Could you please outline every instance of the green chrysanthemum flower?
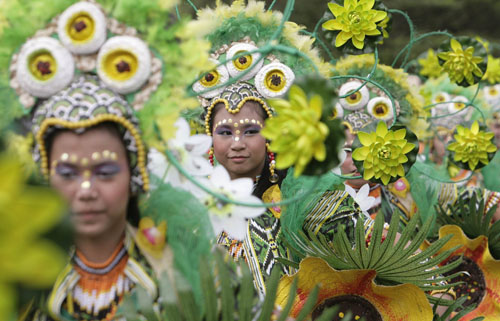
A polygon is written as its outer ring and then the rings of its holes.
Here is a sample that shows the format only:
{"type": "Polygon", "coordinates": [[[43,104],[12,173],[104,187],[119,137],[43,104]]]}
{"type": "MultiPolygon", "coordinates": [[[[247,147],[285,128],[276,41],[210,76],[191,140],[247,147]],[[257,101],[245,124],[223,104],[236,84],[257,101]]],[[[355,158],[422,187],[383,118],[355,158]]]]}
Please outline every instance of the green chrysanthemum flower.
{"type": "Polygon", "coordinates": [[[488,56],[488,64],[486,72],[484,75],[483,79],[487,81],[491,84],[495,84],[500,83],[500,58],[494,58],[493,56],[489,55],[488,56]]]}
{"type": "Polygon", "coordinates": [[[418,62],[422,68],[420,72],[420,75],[431,78],[437,78],[442,75],[443,69],[439,63],[438,56],[436,55],[434,50],[430,49],[429,48],[427,55],[427,57],[425,58],[418,59],[418,62]]]}
{"type": "Polygon", "coordinates": [[[452,51],[444,52],[438,54],[438,57],[444,61],[443,68],[448,74],[451,80],[459,84],[465,79],[469,85],[473,85],[475,83],[474,76],[478,77],[482,77],[484,73],[477,64],[482,62],[483,58],[474,55],[474,48],[471,46],[463,50],[462,45],[456,39],[451,39],[450,43],[452,51]]]}
{"type": "Polygon", "coordinates": [[[329,20],[322,24],[324,29],[331,30],[338,30],[340,31],[336,38],[335,45],[337,47],[344,45],[350,38],[354,46],[358,49],[363,49],[364,45],[365,36],[374,36],[382,34],[377,28],[377,22],[381,21],[387,17],[387,12],[379,10],[372,10],[376,0],[344,0],[344,7],[341,6],[335,3],[328,3],[328,7],[336,19],[329,20]]]}
{"type": "Polygon", "coordinates": [[[495,145],[491,141],[494,136],[491,132],[487,133],[480,130],[478,122],[476,120],[472,125],[470,129],[462,126],[457,126],[456,131],[458,132],[454,135],[455,141],[448,145],[447,149],[454,152],[453,159],[457,162],[467,163],[472,171],[477,167],[479,163],[486,165],[489,163],[489,157],[488,153],[494,153],[497,149],[495,145]]]}
{"type": "Polygon", "coordinates": [[[409,143],[405,138],[407,133],[405,128],[394,131],[390,130],[389,131],[385,122],[379,122],[375,132],[367,133],[359,131],[358,135],[359,141],[364,146],[355,149],[352,155],[353,160],[363,161],[364,172],[362,177],[366,180],[373,178],[380,179],[384,185],[388,184],[392,177],[402,177],[406,174],[402,164],[408,162],[407,154],[415,148],[415,144],[409,143]]]}
{"type": "Polygon", "coordinates": [[[289,95],[289,100],[279,99],[273,99],[269,100],[269,104],[276,110],[278,116],[266,120],[266,126],[261,132],[262,135],[271,141],[270,150],[277,153],[276,162],[277,169],[284,169],[293,165],[295,168],[294,175],[299,176],[313,157],[318,161],[324,161],[326,157],[326,150],[324,142],[329,132],[328,126],[320,121],[322,113],[323,101],[320,95],[314,94],[308,102],[306,94],[298,85],[294,85],[290,88],[289,95]]]}

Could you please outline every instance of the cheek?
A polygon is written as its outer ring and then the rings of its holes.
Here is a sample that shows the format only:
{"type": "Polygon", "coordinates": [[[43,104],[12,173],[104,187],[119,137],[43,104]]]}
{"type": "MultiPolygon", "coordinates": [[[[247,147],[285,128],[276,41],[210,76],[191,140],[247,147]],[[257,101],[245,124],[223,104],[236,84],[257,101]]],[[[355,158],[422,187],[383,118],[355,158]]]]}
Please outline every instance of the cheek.
{"type": "Polygon", "coordinates": [[[55,176],[51,176],[49,180],[49,183],[51,187],[55,190],[70,204],[72,200],[76,190],[78,182],[72,182],[64,181],[59,177],[55,176]]]}
{"type": "Polygon", "coordinates": [[[130,174],[124,174],[117,177],[114,181],[107,183],[101,183],[100,192],[103,198],[108,205],[109,206],[120,212],[127,208],[128,203],[130,196],[130,174]]]}
{"type": "Polygon", "coordinates": [[[351,153],[347,153],[346,158],[342,164],[341,165],[341,170],[343,174],[350,172],[354,166],[354,164],[352,158],[351,153]]]}
{"type": "Polygon", "coordinates": [[[222,159],[227,151],[229,150],[232,140],[231,138],[222,138],[218,136],[214,136],[213,141],[214,154],[215,156],[218,160],[222,159]]]}
{"type": "Polygon", "coordinates": [[[253,155],[259,158],[265,158],[267,151],[265,138],[259,135],[259,136],[254,137],[249,144],[251,147],[253,155]]]}

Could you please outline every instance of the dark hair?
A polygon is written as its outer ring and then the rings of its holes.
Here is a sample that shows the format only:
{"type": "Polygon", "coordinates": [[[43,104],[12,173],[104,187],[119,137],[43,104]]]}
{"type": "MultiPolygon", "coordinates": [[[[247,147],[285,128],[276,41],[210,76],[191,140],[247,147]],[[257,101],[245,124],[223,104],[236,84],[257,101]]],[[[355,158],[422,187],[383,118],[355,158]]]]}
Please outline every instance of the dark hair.
{"type": "MultiPolygon", "coordinates": [[[[130,195],[127,207],[127,219],[129,223],[136,227],[137,227],[140,219],[140,213],[138,203],[138,199],[137,195],[130,195]]],[[[103,122],[88,128],[89,129],[103,129],[107,131],[114,136],[120,139],[126,151],[127,151],[125,144],[123,142],[123,135],[124,129],[115,122],[103,122]]],[[[44,139],[47,152],[48,156],[48,162],[50,165],[50,156],[53,143],[54,139],[59,135],[64,132],[72,131],[70,129],[62,128],[51,131],[44,139]]],[[[128,152],[126,152],[127,161],[130,165],[130,160],[128,152]]]]}
{"type": "Polygon", "coordinates": [[[279,178],[276,183],[271,183],[270,179],[269,160],[267,154],[266,156],[264,167],[257,183],[253,191],[252,195],[253,195],[261,199],[265,191],[273,185],[276,184],[281,187],[281,182],[286,178],[287,170],[275,170],[275,174],[277,174],[279,178]]]}

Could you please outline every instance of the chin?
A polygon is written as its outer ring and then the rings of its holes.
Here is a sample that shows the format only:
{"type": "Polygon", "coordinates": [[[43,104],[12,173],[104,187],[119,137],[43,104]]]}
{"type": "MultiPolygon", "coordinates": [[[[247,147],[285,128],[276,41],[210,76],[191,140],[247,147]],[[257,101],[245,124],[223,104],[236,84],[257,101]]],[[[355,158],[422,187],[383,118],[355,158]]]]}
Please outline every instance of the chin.
{"type": "Polygon", "coordinates": [[[354,188],[360,188],[364,185],[366,184],[370,184],[370,182],[365,180],[361,178],[360,179],[356,179],[348,180],[345,182],[347,183],[354,188]]]}
{"type": "Polygon", "coordinates": [[[92,238],[99,237],[107,233],[108,229],[109,230],[103,222],[99,220],[85,221],[75,218],[73,221],[74,226],[75,236],[80,237],[92,238]]]}

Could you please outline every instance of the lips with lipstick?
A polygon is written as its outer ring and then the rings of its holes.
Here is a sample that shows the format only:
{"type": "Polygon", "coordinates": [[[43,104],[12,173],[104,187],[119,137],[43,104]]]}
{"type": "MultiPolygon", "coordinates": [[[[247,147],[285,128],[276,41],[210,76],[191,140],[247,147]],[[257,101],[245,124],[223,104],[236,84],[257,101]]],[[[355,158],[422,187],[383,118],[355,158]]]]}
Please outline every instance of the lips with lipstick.
{"type": "Polygon", "coordinates": [[[235,163],[242,163],[246,161],[249,157],[250,156],[239,155],[235,155],[233,156],[229,156],[228,159],[235,163]]]}
{"type": "Polygon", "coordinates": [[[83,218],[91,218],[104,214],[105,211],[103,210],[95,210],[91,209],[93,210],[83,210],[75,211],[75,213],[76,217],[83,218]]]}

